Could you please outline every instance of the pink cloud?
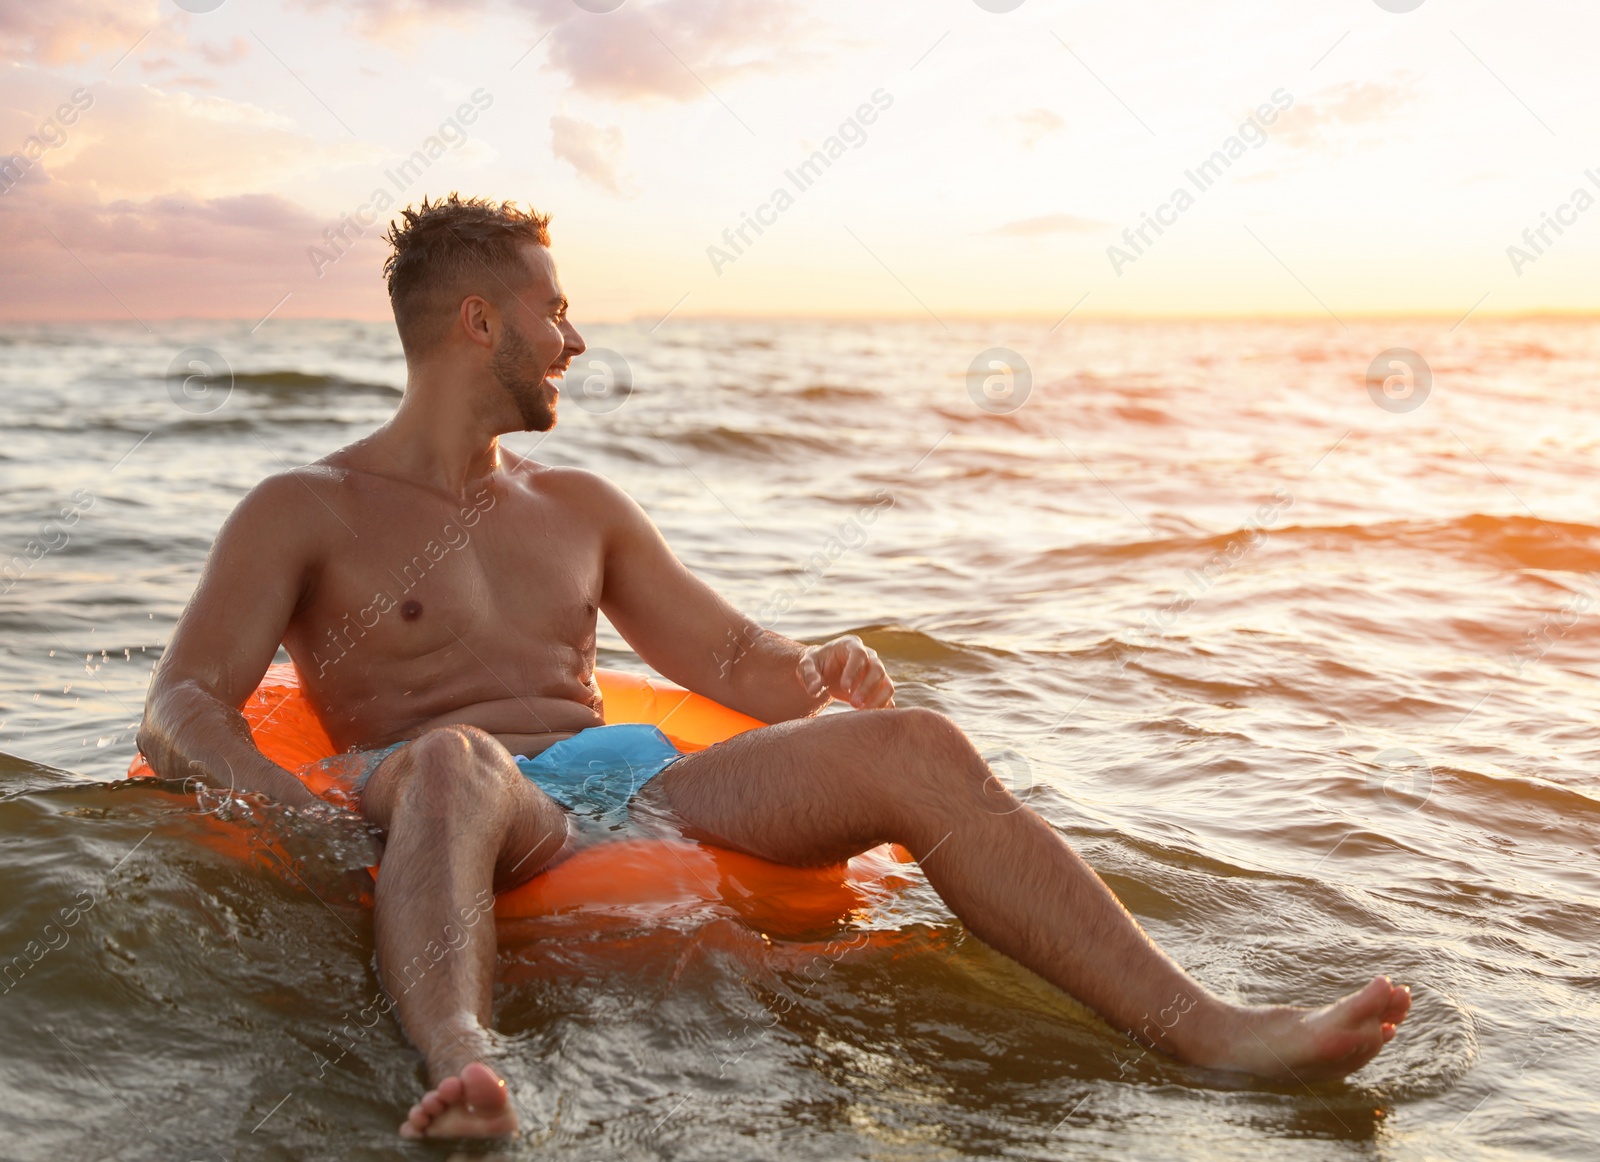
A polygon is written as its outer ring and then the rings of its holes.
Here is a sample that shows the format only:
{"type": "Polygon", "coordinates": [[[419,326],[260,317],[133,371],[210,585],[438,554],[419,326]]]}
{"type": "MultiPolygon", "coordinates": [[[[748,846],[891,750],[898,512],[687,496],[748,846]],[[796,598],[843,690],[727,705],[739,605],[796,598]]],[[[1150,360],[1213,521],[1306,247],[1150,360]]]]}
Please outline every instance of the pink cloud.
{"type": "MultiPolygon", "coordinates": [[[[715,86],[748,72],[766,71],[796,59],[802,39],[803,8],[794,0],[627,0],[617,10],[601,13],[586,11],[571,0],[515,0],[515,7],[532,20],[537,33],[549,32],[542,49],[547,55],[546,70],[566,75],[575,89],[585,94],[623,100],[660,99],[687,101],[704,97],[707,85],[715,86]]],[[[412,44],[428,29],[442,23],[480,22],[488,9],[483,0],[356,0],[337,4],[360,34],[391,43],[412,44]]],[[[300,0],[310,10],[334,8],[334,0],[300,0]]]]}
{"type": "Polygon", "coordinates": [[[631,196],[633,191],[621,172],[626,146],[624,131],[618,126],[601,127],[578,118],[557,115],[551,118],[552,152],[556,158],[567,161],[581,177],[610,192],[622,196],[631,196]]]}
{"type": "Polygon", "coordinates": [[[221,47],[203,43],[196,46],[196,50],[207,63],[217,68],[239,62],[250,53],[250,44],[242,37],[234,37],[227,46],[221,47]]]}
{"type": "Polygon", "coordinates": [[[301,6],[314,12],[332,9],[348,15],[350,26],[361,35],[378,42],[399,47],[408,47],[414,44],[420,34],[444,24],[461,24],[478,17],[487,8],[482,0],[301,0],[301,6]]]}
{"type": "Polygon", "coordinates": [[[53,65],[79,61],[107,51],[124,52],[133,46],[141,36],[155,28],[161,17],[158,0],[61,0],[43,5],[31,0],[0,0],[0,43],[11,55],[53,65]]]}
{"type": "Polygon", "coordinates": [[[380,271],[384,249],[379,226],[371,229],[318,277],[306,250],[321,243],[324,220],[285,198],[261,193],[197,200],[175,195],[105,203],[56,185],[18,186],[0,199],[0,319],[138,318],[145,321],[177,317],[247,318],[264,316],[287,291],[291,295],[278,314],[384,318],[389,314],[380,271]]]}
{"type": "Polygon", "coordinates": [[[526,7],[557,22],[549,36],[547,69],[568,75],[575,89],[590,95],[629,100],[656,98],[684,101],[705,96],[705,86],[715,86],[747,72],[771,71],[780,56],[792,60],[800,38],[801,8],[790,0],[664,0],[650,5],[626,6],[612,13],[595,14],[576,9],[570,0],[527,0],[526,7]]]}
{"type": "Polygon", "coordinates": [[[1402,77],[1395,84],[1349,82],[1336,86],[1290,108],[1271,131],[1273,138],[1295,147],[1312,147],[1331,139],[1340,128],[1380,123],[1389,120],[1416,96],[1414,78],[1402,77]]]}

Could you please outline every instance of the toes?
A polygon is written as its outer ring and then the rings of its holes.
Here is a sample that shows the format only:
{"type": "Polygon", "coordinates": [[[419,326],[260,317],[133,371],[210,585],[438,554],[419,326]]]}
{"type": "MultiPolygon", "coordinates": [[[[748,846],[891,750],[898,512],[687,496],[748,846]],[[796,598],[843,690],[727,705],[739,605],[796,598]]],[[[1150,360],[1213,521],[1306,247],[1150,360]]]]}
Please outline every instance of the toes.
{"type": "Polygon", "coordinates": [[[461,1082],[468,1108],[474,1111],[493,1113],[504,1107],[508,1102],[509,1098],[504,1081],[489,1068],[481,1063],[472,1063],[461,1072],[461,1082]]]}
{"type": "Polygon", "coordinates": [[[1395,988],[1387,977],[1377,977],[1359,992],[1351,994],[1339,1003],[1340,1015],[1347,1024],[1358,1025],[1380,1018],[1391,1003],[1395,988]]]}
{"type": "Polygon", "coordinates": [[[1393,1025],[1398,1025],[1408,1013],[1411,1003],[1411,992],[1409,986],[1394,986],[1388,1005],[1383,1014],[1383,1019],[1386,1024],[1393,1025]]]}
{"type": "Polygon", "coordinates": [[[400,1136],[407,1139],[431,1138],[437,1136],[500,1137],[515,1136],[518,1130],[517,1121],[505,1083],[492,1069],[480,1063],[471,1063],[457,1075],[442,1079],[436,1088],[425,1094],[411,1109],[407,1119],[400,1128],[400,1136]]]}
{"type": "Polygon", "coordinates": [[[425,1110],[422,1102],[418,1102],[412,1106],[408,1113],[407,1120],[399,1127],[399,1133],[402,1138],[411,1139],[420,1139],[424,1137],[427,1126],[431,1120],[425,1110]]]}

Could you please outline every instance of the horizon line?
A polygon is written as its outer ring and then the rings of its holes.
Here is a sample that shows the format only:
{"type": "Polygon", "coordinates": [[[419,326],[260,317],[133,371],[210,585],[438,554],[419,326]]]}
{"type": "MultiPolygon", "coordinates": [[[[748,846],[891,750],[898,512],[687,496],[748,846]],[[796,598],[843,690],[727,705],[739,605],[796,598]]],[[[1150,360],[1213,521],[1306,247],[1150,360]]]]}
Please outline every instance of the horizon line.
{"type": "MultiPolygon", "coordinates": [[[[1336,320],[1321,312],[1069,312],[1070,317],[1040,312],[949,313],[932,319],[925,313],[719,312],[670,314],[673,322],[751,322],[920,323],[940,326],[946,321],[960,323],[1052,323],[1057,327],[1072,323],[1324,323],[1337,325],[1341,322],[1451,321],[1458,325],[1468,320],[1509,322],[1560,321],[1600,321],[1600,307],[1577,309],[1539,308],[1514,311],[1474,311],[1463,317],[1454,312],[1434,309],[1346,312],[1336,320]]],[[[75,316],[7,317],[0,313],[0,327],[77,324],[140,327],[147,323],[246,323],[256,326],[269,321],[238,315],[195,315],[145,316],[142,323],[123,316],[75,316]]],[[[274,315],[271,322],[393,323],[392,316],[350,315],[274,315]]],[[[668,320],[652,314],[635,313],[628,316],[598,317],[582,320],[584,326],[660,325],[668,320]]]]}

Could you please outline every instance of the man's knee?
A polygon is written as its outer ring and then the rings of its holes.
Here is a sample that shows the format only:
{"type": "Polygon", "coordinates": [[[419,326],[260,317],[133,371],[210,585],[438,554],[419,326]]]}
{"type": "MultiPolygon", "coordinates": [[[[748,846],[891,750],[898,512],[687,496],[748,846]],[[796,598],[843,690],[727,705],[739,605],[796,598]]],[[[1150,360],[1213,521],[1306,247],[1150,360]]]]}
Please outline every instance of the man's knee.
{"type": "Polygon", "coordinates": [[[881,718],[879,729],[882,747],[907,764],[913,773],[939,783],[981,781],[986,775],[986,769],[974,746],[961,729],[946,715],[928,708],[912,707],[867,712],[874,718],[881,718]]]}
{"type": "Polygon", "coordinates": [[[401,798],[408,807],[425,809],[431,814],[463,804],[486,804],[503,794],[520,775],[506,750],[488,733],[476,727],[451,725],[429,731],[411,743],[408,750],[411,769],[401,798]]]}
{"type": "Polygon", "coordinates": [[[934,756],[947,755],[967,755],[974,752],[970,742],[958,726],[943,713],[925,707],[910,707],[871,712],[886,716],[897,741],[921,754],[934,756]]]}

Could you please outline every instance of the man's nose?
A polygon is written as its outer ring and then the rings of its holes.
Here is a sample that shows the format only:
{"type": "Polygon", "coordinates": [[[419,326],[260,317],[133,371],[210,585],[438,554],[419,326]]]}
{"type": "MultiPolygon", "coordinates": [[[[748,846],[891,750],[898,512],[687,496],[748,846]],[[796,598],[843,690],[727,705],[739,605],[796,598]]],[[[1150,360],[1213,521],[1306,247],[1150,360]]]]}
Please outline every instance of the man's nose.
{"type": "Polygon", "coordinates": [[[576,329],[569,324],[566,328],[567,332],[565,343],[567,350],[573,354],[568,358],[574,358],[587,350],[586,344],[576,329]]]}

